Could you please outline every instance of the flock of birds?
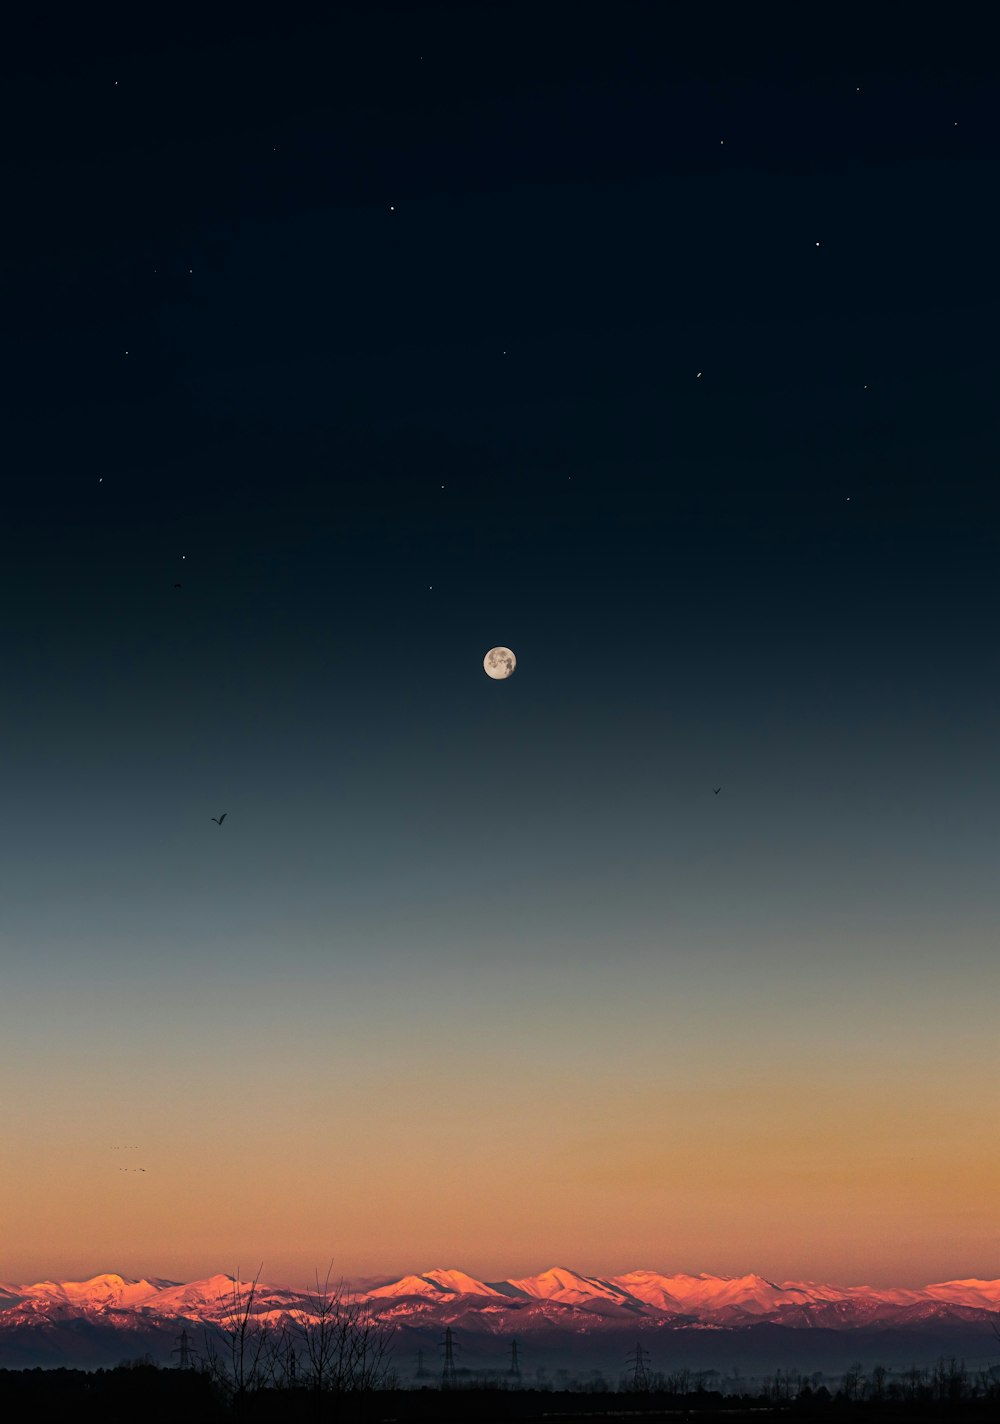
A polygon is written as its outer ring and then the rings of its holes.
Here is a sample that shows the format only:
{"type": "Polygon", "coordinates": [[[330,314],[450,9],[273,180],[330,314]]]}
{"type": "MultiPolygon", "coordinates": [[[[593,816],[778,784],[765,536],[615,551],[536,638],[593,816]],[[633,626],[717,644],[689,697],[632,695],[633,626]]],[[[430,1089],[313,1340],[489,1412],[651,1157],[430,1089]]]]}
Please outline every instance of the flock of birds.
{"type": "MultiPolygon", "coordinates": [[[[139,1151],[138,1145],[128,1144],[126,1145],[115,1145],[110,1149],[113,1151],[128,1152],[139,1151]]],[[[117,1169],[122,1172],[133,1173],[146,1172],[145,1167],[138,1167],[134,1168],[127,1166],[122,1166],[117,1169]]]]}

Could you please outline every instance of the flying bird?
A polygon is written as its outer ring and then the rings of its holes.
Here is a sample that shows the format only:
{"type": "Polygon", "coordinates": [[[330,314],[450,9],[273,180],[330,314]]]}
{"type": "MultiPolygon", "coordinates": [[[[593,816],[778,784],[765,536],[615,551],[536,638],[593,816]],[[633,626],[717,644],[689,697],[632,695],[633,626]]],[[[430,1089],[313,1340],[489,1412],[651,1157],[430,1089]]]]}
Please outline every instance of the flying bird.
{"type": "Polygon", "coordinates": [[[718,795],[721,791],[721,786],[717,788],[713,788],[714,795],[718,795]]]}
{"type": "Polygon", "coordinates": [[[228,813],[222,813],[221,817],[213,817],[210,819],[221,827],[222,822],[225,820],[228,813]]]}

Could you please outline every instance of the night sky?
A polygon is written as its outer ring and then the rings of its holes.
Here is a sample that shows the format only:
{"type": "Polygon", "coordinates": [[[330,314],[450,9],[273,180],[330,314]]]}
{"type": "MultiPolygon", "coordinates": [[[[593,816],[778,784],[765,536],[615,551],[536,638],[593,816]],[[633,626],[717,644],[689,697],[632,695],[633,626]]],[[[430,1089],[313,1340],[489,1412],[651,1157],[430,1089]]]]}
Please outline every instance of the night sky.
{"type": "Polygon", "coordinates": [[[0,1280],[119,1272],[186,1279],[264,1262],[267,1278],[300,1283],[331,1258],[350,1276],[457,1266],[487,1280],[563,1264],[585,1271],[684,1270],[899,1284],[1000,1273],[997,1021],[998,405],[996,81],[984,7],[364,4],[253,22],[219,14],[27,19],[9,33],[4,132],[0,802],[0,1280]],[[481,659],[497,643],[517,653],[514,677],[491,683],[481,659]],[[117,1145],[137,1144],[145,1175],[118,1172],[117,1145]]]}

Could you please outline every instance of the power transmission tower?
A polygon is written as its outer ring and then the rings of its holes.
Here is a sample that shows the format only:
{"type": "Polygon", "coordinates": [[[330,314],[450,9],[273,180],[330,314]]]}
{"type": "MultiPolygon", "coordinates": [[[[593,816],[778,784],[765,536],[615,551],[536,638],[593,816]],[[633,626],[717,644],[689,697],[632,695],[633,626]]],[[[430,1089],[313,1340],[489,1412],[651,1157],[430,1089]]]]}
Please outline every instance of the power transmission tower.
{"type": "Polygon", "coordinates": [[[446,1329],[443,1345],[444,1351],[444,1360],[442,1378],[442,1388],[449,1388],[457,1386],[457,1377],[454,1359],[454,1350],[452,1329],[449,1325],[446,1329]]]}
{"type": "Polygon", "coordinates": [[[424,1360],[424,1352],[422,1348],[418,1348],[417,1355],[417,1363],[416,1378],[423,1379],[430,1377],[430,1371],[425,1367],[424,1360]]]}
{"type": "Polygon", "coordinates": [[[628,1358],[627,1363],[632,1367],[633,1372],[629,1387],[636,1391],[648,1391],[650,1387],[650,1382],[647,1368],[649,1357],[640,1342],[637,1342],[635,1350],[628,1358]]]}
{"type": "Polygon", "coordinates": [[[515,1337],[511,1342],[511,1358],[510,1367],[508,1373],[511,1379],[519,1383],[521,1380],[521,1370],[519,1358],[519,1344],[515,1337]]]}
{"type": "Polygon", "coordinates": [[[177,1368],[181,1370],[189,1370],[194,1368],[192,1351],[186,1329],[182,1329],[178,1342],[177,1347],[172,1350],[170,1354],[178,1356],[177,1368]]]}

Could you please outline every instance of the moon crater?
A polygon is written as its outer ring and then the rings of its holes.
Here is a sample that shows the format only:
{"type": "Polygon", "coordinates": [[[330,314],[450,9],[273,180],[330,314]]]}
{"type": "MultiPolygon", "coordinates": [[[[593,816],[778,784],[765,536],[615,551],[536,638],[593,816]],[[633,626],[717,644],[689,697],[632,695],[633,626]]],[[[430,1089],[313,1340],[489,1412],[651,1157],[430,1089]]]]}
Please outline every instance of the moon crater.
{"type": "Polygon", "coordinates": [[[505,680],[512,675],[516,667],[516,656],[508,647],[498,646],[489,650],[484,657],[483,664],[485,672],[493,680],[505,680]]]}

